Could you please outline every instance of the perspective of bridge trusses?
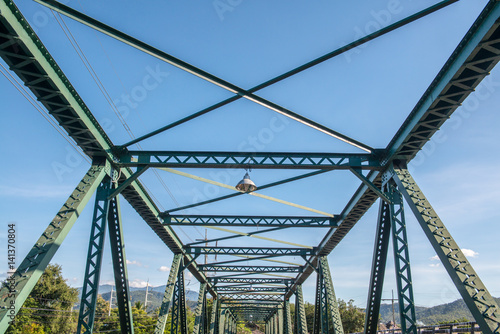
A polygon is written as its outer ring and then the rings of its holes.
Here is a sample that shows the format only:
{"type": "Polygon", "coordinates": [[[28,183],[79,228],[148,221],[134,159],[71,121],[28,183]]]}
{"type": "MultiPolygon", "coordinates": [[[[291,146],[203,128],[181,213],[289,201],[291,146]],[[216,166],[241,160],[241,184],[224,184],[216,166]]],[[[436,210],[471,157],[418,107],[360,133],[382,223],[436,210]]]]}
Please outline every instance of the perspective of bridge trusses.
{"type": "MultiPolygon", "coordinates": [[[[305,74],[345,56],[344,61],[375,46],[378,41],[432,15],[444,14],[458,1],[442,1],[397,20],[390,17],[398,8],[399,1],[389,1],[383,13],[377,12],[372,25],[353,41],[305,59],[300,65],[278,72],[274,69],[254,70],[257,76],[269,71],[275,75],[257,83],[252,68],[246,72],[251,78],[238,85],[169,53],[168,48],[152,46],[134,35],[141,27],[133,27],[125,32],[73,8],[52,0],[34,0],[50,9],[79,53],[105,96],[107,91],[66,24],[82,24],[106,36],[105,43],[124,44],[128,53],[157,58],[170,72],[188,77],[182,84],[205,92],[196,96],[165,94],[165,106],[170,98],[190,107],[178,110],[166,109],[151,112],[152,117],[142,129],[127,121],[124,110],[107,98],[130,138],[114,133],[98,112],[94,102],[85,100],[65,75],[53,57],[13,1],[0,0],[0,54],[9,69],[3,68],[11,81],[21,83],[19,90],[34,98],[33,105],[43,108],[89,159],[91,166],[45,231],[1,291],[0,333],[4,333],[89,200],[94,197],[90,238],[78,323],[78,333],[92,332],[105,240],[109,237],[122,333],[134,333],[124,243],[133,236],[123,235],[119,198],[125,200],[174,255],[164,296],[154,333],[164,333],[168,313],[172,318],[170,332],[187,333],[184,275],[189,271],[200,284],[194,334],[236,333],[236,323],[250,320],[264,323],[266,334],[343,332],[327,257],[375,202],[379,207],[372,267],[366,280],[369,285],[366,308],[365,333],[376,333],[388,252],[393,249],[401,330],[405,333],[417,333],[412,280],[404,209],[413,214],[483,333],[500,333],[500,309],[409,172],[407,165],[494,67],[500,58],[500,3],[490,0],[413,107],[403,112],[402,124],[383,146],[372,147],[359,135],[328,120],[337,110],[325,114],[304,92],[270,90],[305,74]],[[331,185],[333,194],[343,193],[341,208],[335,212],[285,200],[279,188],[299,181],[306,196],[314,198],[315,188],[322,186],[314,179],[332,173],[342,174],[349,184],[331,185]],[[212,190],[181,206],[170,193],[176,207],[163,208],[157,200],[168,195],[151,192],[145,181],[164,183],[158,172],[208,184],[212,190]],[[306,326],[302,285],[313,274],[316,278],[314,329],[306,326]],[[267,144],[278,138],[281,131],[294,131],[293,138],[288,138],[282,151],[266,151],[267,144]],[[227,122],[201,121],[218,112],[224,112],[227,122]],[[211,232],[207,238],[193,239],[202,228],[211,232]],[[308,101],[296,109],[291,107],[299,98],[308,101]],[[215,305],[208,315],[207,300],[211,296],[215,305]],[[295,302],[295,316],[291,317],[290,302],[295,302]],[[316,245],[304,244],[309,240],[320,240],[316,245]],[[228,146],[232,135],[241,135],[228,146]],[[230,151],[211,148],[234,147],[230,151]],[[272,118],[259,118],[264,113],[272,118]],[[242,180],[236,185],[234,177],[242,180]]],[[[151,76],[134,92],[136,100],[128,101],[129,105],[136,103],[156,85],[163,79],[156,68],[147,68],[151,76]]],[[[221,21],[230,13],[235,13],[240,1],[213,1],[214,12],[221,21]]],[[[223,67],[235,64],[220,62],[221,73],[226,73],[223,67]]],[[[176,187],[164,184],[163,191],[169,192],[176,187]]],[[[336,97],[335,106],[344,106],[336,97]]],[[[350,123],[337,117],[341,125],[350,123]]],[[[344,68],[357,66],[354,61],[344,68]]]]}

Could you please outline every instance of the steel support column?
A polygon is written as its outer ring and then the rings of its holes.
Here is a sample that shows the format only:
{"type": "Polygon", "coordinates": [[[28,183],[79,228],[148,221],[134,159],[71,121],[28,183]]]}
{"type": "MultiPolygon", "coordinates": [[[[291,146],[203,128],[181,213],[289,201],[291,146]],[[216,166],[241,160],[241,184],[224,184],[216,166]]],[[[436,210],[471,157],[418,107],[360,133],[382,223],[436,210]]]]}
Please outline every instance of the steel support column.
{"type": "Polygon", "coordinates": [[[284,318],[283,325],[284,330],[284,334],[292,334],[292,323],[291,319],[290,302],[287,300],[285,300],[284,303],[284,313],[283,311],[284,318]]]}
{"type": "Polygon", "coordinates": [[[402,333],[409,333],[416,334],[417,330],[415,310],[412,283],[409,253],[403,203],[402,195],[391,181],[387,184],[386,193],[391,201],[390,208],[390,215],[393,247],[397,285],[401,327],[402,333]]]}
{"type": "Polygon", "coordinates": [[[317,276],[316,304],[315,309],[315,317],[313,333],[317,334],[330,332],[330,323],[332,326],[334,334],[343,334],[343,328],[337,303],[332,280],[328,264],[326,257],[321,257],[318,262],[319,266],[317,276]]]}
{"type": "Polygon", "coordinates": [[[442,263],[458,290],[467,306],[484,334],[500,333],[500,309],[460,249],[443,223],[426,198],[405,166],[399,167],[394,167],[393,174],[393,178],[424,231],[431,244],[442,263]]]}
{"type": "Polygon", "coordinates": [[[213,299],[212,308],[211,312],[210,323],[209,334],[214,334],[218,333],[217,329],[218,325],[218,309],[219,303],[218,299],[213,299]]]}
{"type": "Polygon", "coordinates": [[[279,334],[284,334],[284,322],[283,315],[284,313],[282,308],[279,308],[277,314],[278,333],[279,334]]]}
{"type": "Polygon", "coordinates": [[[54,255],[57,251],[74,224],[76,220],[106,174],[104,165],[93,164],[72,193],[66,201],[25,258],[9,279],[9,285],[1,287],[0,294],[0,333],[4,333],[7,329],[11,320],[17,313],[30,293],[54,255]]]}
{"type": "Polygon", "coordinates": [[[298,285],[296,291],[296,303],[295,307],[296,317],[296,333],[299,334],[308,334],[305,312],[303,296],[302,289],[302,285],[298,285]]]}
{"type": "Polygon", "coordinates": [[[171,334],[187,334],[187,325],[186,304],[185,291],[184,272],[184,268],[181,268],[178,273],[178,276],[174,288],[174,294],[172,303],[171,322],[171,334]]]}
{"type": "Polygon", "coordinates": [[[197,306],[195,312],[195,322],[193,332],[195,334],[206,334],[205,331],[206,329],[204,325],[206,316],[206,283],[201,283],[199,293],[197,306]]]}
{"type": "Polygon", "coordinates": [[[390,222],[390,211],[389,204],[382,200],[380,200],[377,228],[373,256],[370,282],[365,321],[365,334],[375,334],[377,333],[381,300],[386,266],[391,227],[390,222]]]}
{"type": "Polygon", "coordinates": [[[111,188],[111,178],[107,175],[97,189],[92,221],[86,266],[81,299],[77,329],[77,334],[86,332],[91,334],[93,330],[96,303],[98,294],[98,290],[104,246],[105,234],[107,222],[109,206],[109,202],[108,198],[111,188]]]}
{"type": "Polygon", "coordinates": [[[116,294],[119,313],[121,334],[134,334],[133,319],[129,291],[127,266],[121,219],[119,199],[118,196],[111,199],[109,204],[108,223],[111,250],[116,290],[116,294]]]}
{"type": "Polygon", "coordinates": [[[227,318],[227,309],[225,308],[221,308],[219,317],[218,326],[218,333],[221,334],[226,334],[227,318]]]}
{"type": "Polygon", "coordinates": [[[167,319],[168,315],[172,302],[172,298],[174,293],[174,289],[179,271],[180,267],[182,264],[182,254],[175,254],[171,267],[168,280],[159,313],[158,319],[155,327],[154,334],[163,334],[164,332],[167,319]]]}

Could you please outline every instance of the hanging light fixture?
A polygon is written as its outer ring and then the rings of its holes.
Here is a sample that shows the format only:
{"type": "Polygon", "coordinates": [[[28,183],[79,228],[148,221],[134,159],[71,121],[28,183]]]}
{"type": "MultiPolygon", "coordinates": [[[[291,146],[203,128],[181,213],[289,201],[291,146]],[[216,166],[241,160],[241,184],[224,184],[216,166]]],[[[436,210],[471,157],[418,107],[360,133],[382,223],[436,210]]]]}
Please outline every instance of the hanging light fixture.
{"type": "Polygon", "coordinates": [[[247,171],[243,179],[237,184],[235,188],[239,191],[245,193],[247,193],[255,191],[257,188],[257,187],[253,181],[250,178],[248,171],[247,171]]]}

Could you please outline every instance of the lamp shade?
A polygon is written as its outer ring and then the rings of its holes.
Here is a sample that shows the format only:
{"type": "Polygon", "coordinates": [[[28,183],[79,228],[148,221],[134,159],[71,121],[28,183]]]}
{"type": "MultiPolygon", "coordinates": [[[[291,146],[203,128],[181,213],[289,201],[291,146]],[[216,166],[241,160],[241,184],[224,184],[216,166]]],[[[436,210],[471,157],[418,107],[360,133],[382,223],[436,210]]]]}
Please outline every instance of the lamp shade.
{"type": "Polygon", "coordinates": [[[257,188],[257,187],[253,181],[250,178],[248,173],[246,173],[244,177],[235,187],[238,191],[246,193],[255,191],[257,188]]]}

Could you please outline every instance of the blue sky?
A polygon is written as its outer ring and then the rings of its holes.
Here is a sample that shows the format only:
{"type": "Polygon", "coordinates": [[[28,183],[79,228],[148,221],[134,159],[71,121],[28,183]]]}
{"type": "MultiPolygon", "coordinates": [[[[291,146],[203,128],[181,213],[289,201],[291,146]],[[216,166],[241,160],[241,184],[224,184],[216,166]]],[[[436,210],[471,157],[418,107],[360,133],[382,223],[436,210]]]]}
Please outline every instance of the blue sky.
{"type": "MultiPolygon", "coordinates": [[[[430,5],[435,1],[358,1],[354,3],[319,1],[220,1],[189,3],[156,1],[146,5],[129,2],[68,1],[68,5],[243,88],[249,88],[328,52],[430,5]]],[[[484,6],[486,1],[463,0],[438,12],[259,92],[261,96],[376,148],[384,148],[484,6]]],[[[500,180],[497,174],[499,133],[500,73],[495,69],[410,164],[410,171],[493,295],[499,296],[500,251],[496,245],[499,235],[500,180]]],[[[33,2],[17,4],[30,23],[115,144],[121,144],[131,139],[116,114],[123,118],[136,137],[228,97],[230,93],[68,19],[64,19],[116,106],[116,113],[99,90],[50,11],[33,2]]],[[[0,242],[6,243],[7,222],[17,223],[18,264],[29,250],[89,167],[89,163],[30,105],[2,75],[0,95],[3,104],[0,152],[8,163],[3,163],[0,193],[4,228],[0,228],[0,242]]],[[[359,150],[248,101],[241,100],[141,143],[142,149],[191,150],[355,152],[359,150]]],[[[364,308],[366,302],[378,206],[377,202],[329,256],[337,296],[364,308]]],[[[122,208],[130,284],[136,286],[165,284],[173,255],[123,199],[122,208]]],[[[460,297],[408,209],[407,223],[416,305],[427,306],[451,301],[460,297]]],[[[266,190],[261,193],[328,212],[339,214],[360,182],[354,176],[343,171],[337,171],[266,190]]],[[[169,195],[155,174],[149,171],[140,179],[153,193],[160,208],[167,209],[222,195],[230,191],[160,171],[159,176],[173,195],[169,195]]],[[[80,286],[83,278],[93,201],[91,201],[52,261],[63,266],[64,275],[72,286],[80,286]]],[[[200,207],[187,213],[214,214],[267,214],[300,215],[308,212],[248,196],[200,207]]],[[[267,236],[313,246],[318,244],[327,230],[306,230],[271,232],[267,236]]],[[[240,181],[244,170],[188,170],[189,173],[233,185],[240,181]]],[[[253,170],[250,177],[259,185],[304,173],[299,171],[253,170]]],[[[393,258],[389,255],[383,298],[388,298],[395,287],[393,258]]],[[[205,229],[174,228],[184,243],[204,236],[205,229]]],[[[110,254],[106,249],[101,283],[113,282],[110,254]]],[[[306,300],[313,303],[315,279],[311,277],[304,286],[306,300]]],[[[251,246],[264,244],[251,238],[239,238],[241,244],[251,246]]],[[[0,258],[0,278],[5,277],[6,259],[0,258]]],[[[220,231],[208,230],[209,238],[228,235],[220,231]]],[[[189,279],[188,288],[197,290],[196,280],[189,279]]]]}

